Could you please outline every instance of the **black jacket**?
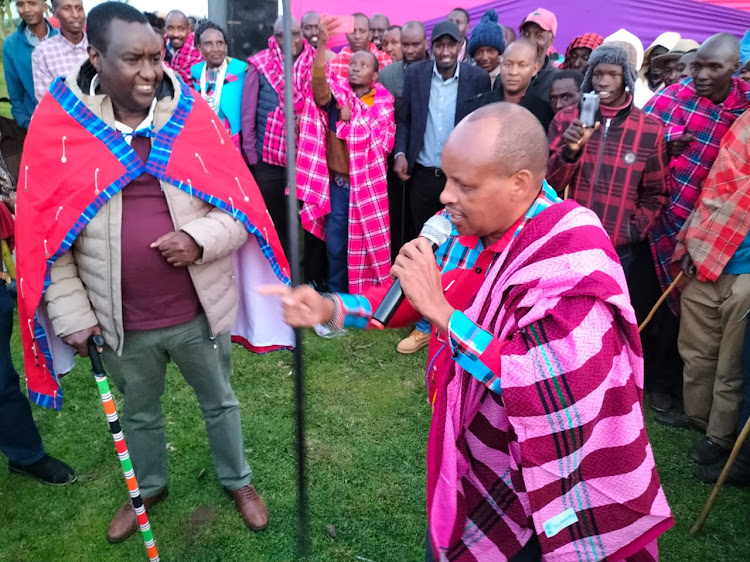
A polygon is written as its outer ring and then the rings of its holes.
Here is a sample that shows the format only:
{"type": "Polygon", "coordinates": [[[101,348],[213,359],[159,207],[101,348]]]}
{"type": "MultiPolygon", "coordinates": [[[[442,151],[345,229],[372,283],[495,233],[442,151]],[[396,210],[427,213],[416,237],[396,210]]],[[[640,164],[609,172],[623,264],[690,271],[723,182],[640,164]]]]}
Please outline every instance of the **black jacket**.
{"type": "MultiPolygon", "coordinates": [[[[536,95],[529,88],[519,103],[520,106],[526,108],[540,121],[546,133],[554,117],[554,113],[549,102],[536,95]]],[[[488,104],[504,101],[504,93],[501,82],[500,77],[498,77],[492,91],[480,95],[475,102],[472,111],[488,104]]]]}
{"type": "MultiPolygon", "coordinates": [[[[428,117],[431,82],[435,62],[430,60],[412,64],[408,68],[405,75],[402,103],[397,119],[397,128],[394,154],[404,153],[407,159],[410,173],[424,144],[424,139],[428,117]]],[[[462,119],[477,107],[476,102],[482,94],[490,91],[491,85],[489,74],[482,69],[460,62],[456,111],[455,110],[455,124],[459,123],[462,119]]]]}
{"type": "Polygon", "coordinates": [[[552,63],[548,57],[545,58],[545,63],[542,68],[532,80],[527,92],[532,94],[544,100],[549,104],[550,90],[551,85],[559,71],[552,63]]]}

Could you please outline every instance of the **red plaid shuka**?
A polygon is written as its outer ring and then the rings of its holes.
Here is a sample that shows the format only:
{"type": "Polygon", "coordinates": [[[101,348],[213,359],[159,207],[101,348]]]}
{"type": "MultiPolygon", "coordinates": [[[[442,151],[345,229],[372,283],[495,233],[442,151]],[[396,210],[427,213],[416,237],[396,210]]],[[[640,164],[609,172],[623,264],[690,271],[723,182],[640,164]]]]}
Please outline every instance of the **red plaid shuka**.
{"type": "Polygon", "coordinates": [[[695,210],[680,233],[674,259],[679,260],[688,251],[697,269],[696,277],[702,281],[716,281],[750,231],[750,113],[745,112],[735,123],[722,140],[719,154],[705,182],[695,210]]]}
{"type": "Polygon", "coordinates": [[[587,33],[574,39],[569,45],[566,50],[564,62],[560,66],[561,69],[569,69],[569,63],[571,54],[574,49],[581,48],[588,48],[592,50],[603,44],[604,40],[601,35],[594,33],[587,33]]]}
{"type": "MultiPolygon", "coordinates": [[[[202,55],[195,45],[194,33],[190,33],[187,38],[183,46],[167,61],[176,74],[182,79],[185,84],[191,85],[191,70],[192,66],[203,61],[202,55]]],[[[169,39],[165,37],[167,42],[169,39]]]]}
{"type": "Polygon", "coordinates": [[[605,120],[574,159],[569,156],[563,134],[578,116],[578,107],[570,107],[559,112],[553,120],[548,134],[551,150],[547,180],[560,195],[570,185],[569,197],[597,214],[616,248],[646,237],[666,203],[668,197],[667,178],[667,159],[663,125],[632,105],[623,110],[614,118],[605,120]]]}
{"type": "MultiPolygon", "coordinates": [[[[721,104],[714,104],[707,98],[698,96],[690,78],[668,87],[653,97],[643,111],[661,119],[665,126],[665,141],[672,141],[686,131],[696,138],[680,156],[671,159],[669,182],[671,197],[651,232],[650,237],[658,275],[663,291],[673,282],[672,261],[678,235],[696,205],[703,183],[718,155],[721,140],[736,120],[750,105],[750,86],[738,78],[734,78],[733,90],[721,104]]],[[[673,291],[667,301],[673,312],[678,315],[680,295],[678,291],[673,291]]]]}
{"type": "MultiPolygon", "coordinates": [[[[275,37],[271,36],[268,42],[269,48],[249,58],[248,63],[256,67],[278,94],[279,104],[277,108],[269,114],[263,145],[262,161],[275,166],[285,167],[287,162],[286,151],[286,123],[284,110],[285,106],[283,53],[275,37]]],[[[293,68],[293,80],[294,112],[297,116],[302,113],[306,99],[312,99],[312,67],[315,51],[307,41],[303,41],[303,50],[295,62],[293,68]]]]}
{"type": "MultiPolygon", "coordinates": [[[[328,67],[333,74],[344,78],[348,78],[348,67],[352,57],[353,53],[349,46],[345,46],[330,62],[328,67]]],[[[379,71],[393,62],[389,55],[377,48],[374,43],[369,43],[369,51],[377,58],[379,65],[379,71]]]]}
{"type": "MultiPolygon", "coordinates": [[[[351,121],[337,123],[337,137],[346,141],[349,153],[351,190],[350,194],[348,244],[349,288],[351,293],[360,293],[368,287],[381,284],[388,278],[390,267],[390,240],[387,189],[387,157],[392,149],[395,137],[394,98],[381,84],[374,84],[375,94],[373,107],[369,107],[354,94],[346,79],[338,78],[329,71],[327,78],[334,99],[339,106],[348,106],[352,111],[351,121]]],[[[326,156],[326,143],[328,127],[328,113],[317,107],[311,95],[300,116],[297,169],[297,197],[302,203],[301,219],[303,228],[325,241],[325,217],[330,211],[330,179],[326,156]]]]}

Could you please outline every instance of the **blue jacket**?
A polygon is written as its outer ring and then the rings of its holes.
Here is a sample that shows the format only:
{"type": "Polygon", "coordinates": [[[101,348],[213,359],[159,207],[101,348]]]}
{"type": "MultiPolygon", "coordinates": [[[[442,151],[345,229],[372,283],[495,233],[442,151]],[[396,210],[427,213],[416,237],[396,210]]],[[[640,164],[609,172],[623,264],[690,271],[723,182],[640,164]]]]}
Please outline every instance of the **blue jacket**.
{"type": "MultiPolygon", "coordinates": [[[[229,121],[232,135],[239,134],[241,129],[241,114],[242,96],[248,65],[244,62],[234,58],[229,58],[229,60],[221,97],[219,101],[219,116],[229,121]]],[[[200,93],[200,83],[201,75],[206,64],[204,61],[191,67],[191,75],[194,90],[200,93]]]]}
{"type": "MultiPolygon", "coordinates": [[[[5,39],[3,46],[3,56],[4,72],[13,116],[18,125],[28,128],[32,115],[37,104],[34,89],[31,58],[34,48],[25,36],[26,22],[21,22],[16,32],[5,39]]],[[[47,22],[50,31],[49,37],[56,36],[59,32],[47,22]]]]}

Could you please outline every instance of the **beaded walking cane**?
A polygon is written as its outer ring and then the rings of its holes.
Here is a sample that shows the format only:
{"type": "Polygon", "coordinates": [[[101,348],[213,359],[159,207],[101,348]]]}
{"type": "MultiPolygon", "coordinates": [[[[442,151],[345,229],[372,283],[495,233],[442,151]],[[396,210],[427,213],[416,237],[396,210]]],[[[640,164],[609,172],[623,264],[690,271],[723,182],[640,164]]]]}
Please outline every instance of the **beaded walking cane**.
{"type": "Polygon", "coordinates": [[[155,562],[160,560],[141,495],[127,447],[120,425],[114,401],[108,384],[101,357],[97,349],[104,345],[103,336],[97,335],[90,338],[88,344],[88,349],[94,375],[111,432],[121,464],[132,503],[143,538],[149,560],[155,562]]]}

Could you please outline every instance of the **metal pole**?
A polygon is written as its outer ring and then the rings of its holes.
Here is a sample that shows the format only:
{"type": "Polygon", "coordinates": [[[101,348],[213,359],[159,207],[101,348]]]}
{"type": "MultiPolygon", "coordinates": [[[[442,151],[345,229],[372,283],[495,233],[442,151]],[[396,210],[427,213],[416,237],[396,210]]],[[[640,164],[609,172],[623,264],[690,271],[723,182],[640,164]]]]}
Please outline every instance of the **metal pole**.
{"type": "MultiPolygon", "coordinates": [[[[289,258],[292,286],[300,285],[300,259],[297,204],[296,193],[296,163],[295,146],[296,132],[294,111],[293,80],[292,19],[290,5],[290,0],[282,0],[283,16],[284,87],[287,152],[287,182],[289,193],[287,200],[289,251],[289,258]]],[[[295,400],[297,473],[298,499],[298,555],[305,558],[310,552],[310,542],[308,524],[308,506],[306,486],[305,398],[304,383],[303,338],[302,329],[294,329],[295,337],[294,362],[295,370],[295,384],[294,388],[295,400]]]]}

